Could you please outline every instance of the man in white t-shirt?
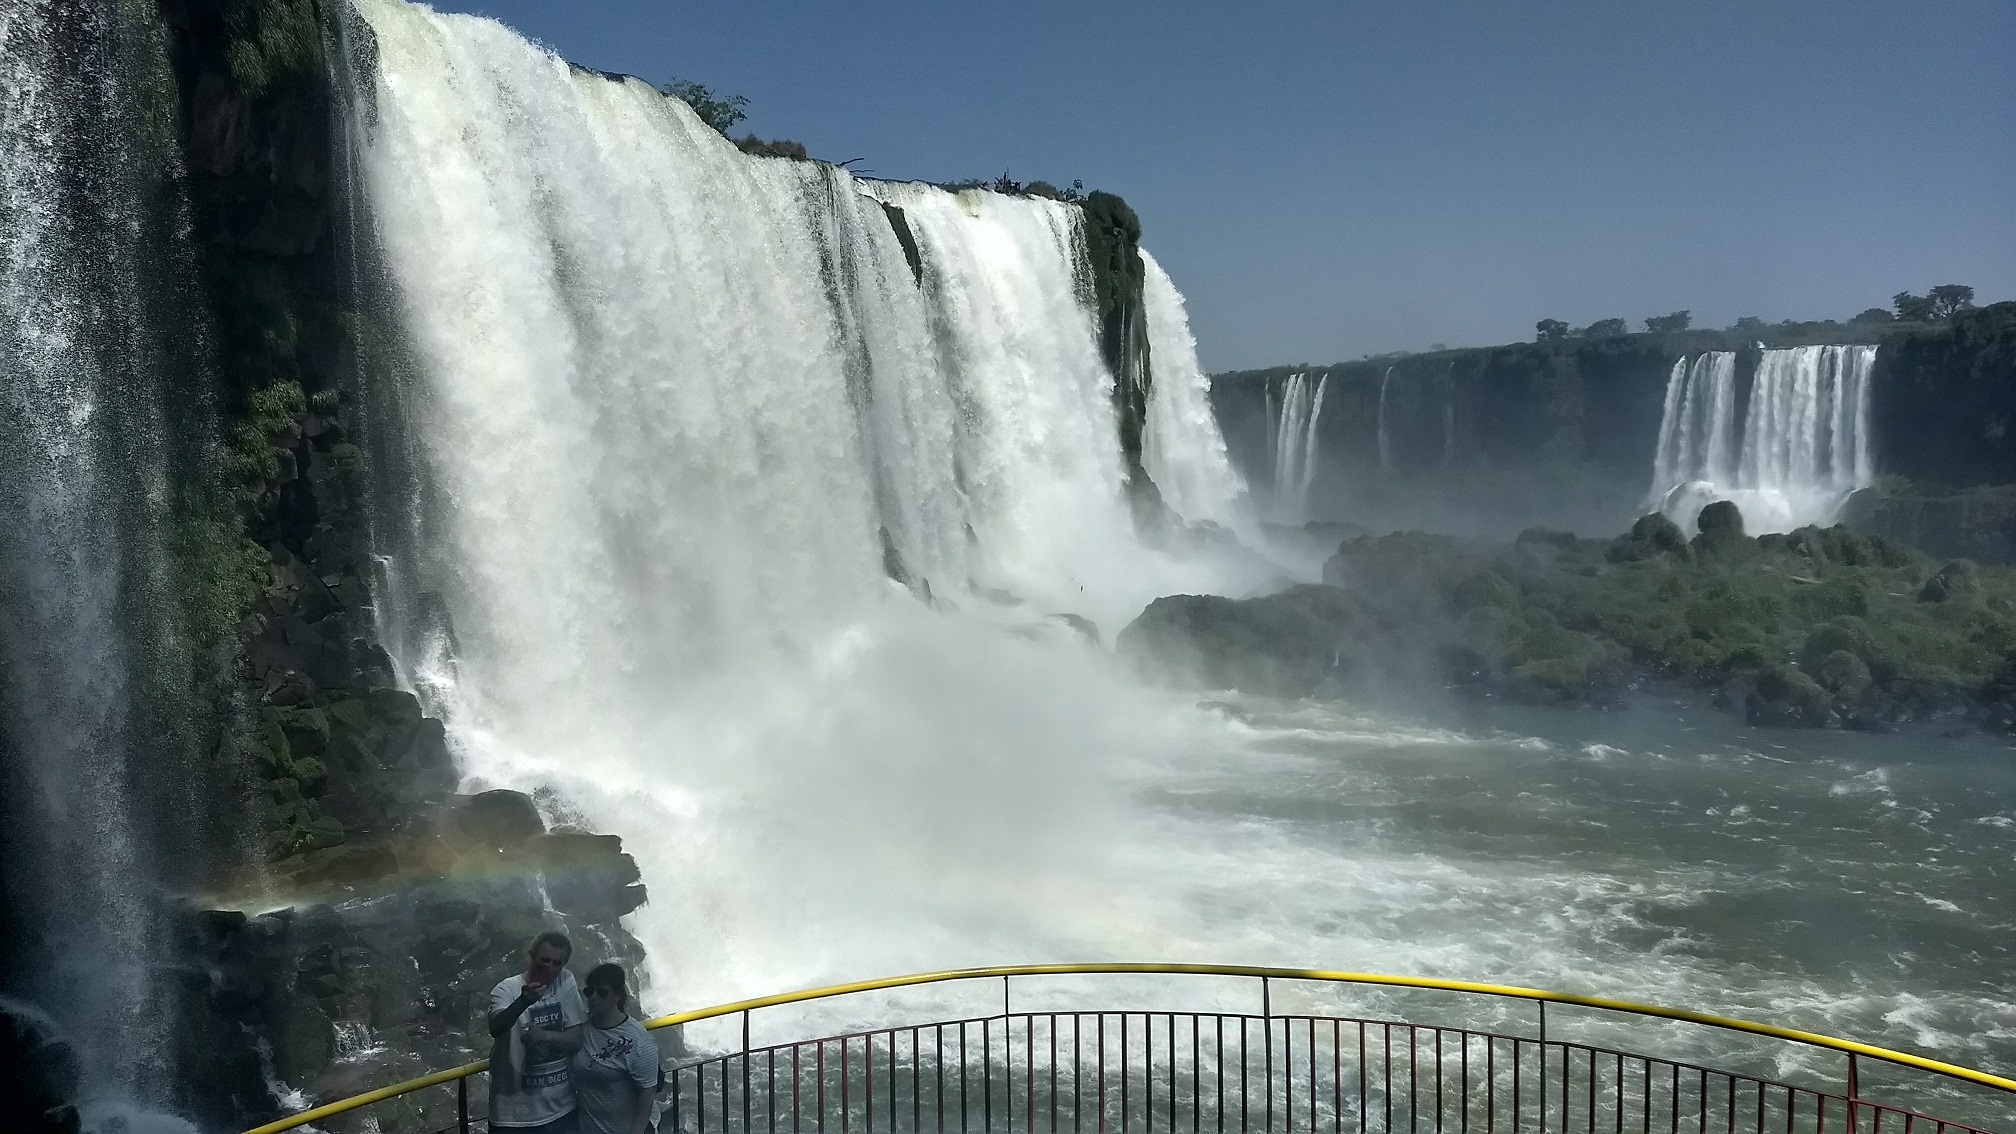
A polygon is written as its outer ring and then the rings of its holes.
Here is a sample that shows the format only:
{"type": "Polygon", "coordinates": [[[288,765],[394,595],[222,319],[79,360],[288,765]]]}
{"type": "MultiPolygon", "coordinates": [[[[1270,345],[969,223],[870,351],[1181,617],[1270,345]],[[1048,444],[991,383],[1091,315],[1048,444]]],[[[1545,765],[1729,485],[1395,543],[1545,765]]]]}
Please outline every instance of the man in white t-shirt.
{"type": "Polygon", "coordinates": [[[490,1127],[546,1134],[571,1134],[575,1120],[576,1101],[570,1077],[570,1059],[582,1043],[588,1011],[574,976],[564,968],[571,955],[571,944],[564,934],[549,931],[540,935],[529,950],[527,971],[499,982],[491,991],[488,1021],[493,1041],[490,1081],[490,1127]]]}

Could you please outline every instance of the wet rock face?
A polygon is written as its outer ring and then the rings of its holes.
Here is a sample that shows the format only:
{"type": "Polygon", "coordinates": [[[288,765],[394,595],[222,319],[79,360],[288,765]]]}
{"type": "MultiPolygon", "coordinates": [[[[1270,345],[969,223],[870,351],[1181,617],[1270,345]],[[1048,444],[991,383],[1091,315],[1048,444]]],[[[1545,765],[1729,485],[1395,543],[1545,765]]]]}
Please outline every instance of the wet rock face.
{"type": "MultiPolygon", "coordinates": [[[[216,763],[235,772],[242,806],[205,869],[215,895],[176,913],[176,939],[163,955],[179,979],[177,1076],[188,1092],[175,1108],[205,1129],[242,1129],[276,1115],[290,1090],[323,1100],[489,1054],[481,1019],[489,987],[521,966],[531,937],[553,928],[573,936],[577,970],[606,959],[636,964],[643,951],[617,922],[646,899],[635,864],[615,837],[547,828],[531,799],[509,791],[462,797],[445,727],[403,689],[376,635],[370,502],[375,476],[362,444],[367,370],[397,351],[397,330],[355,291],[372,249],[332,222],[343,210],[334,59],[340,6],[309,0],[160,0],[175,82],[191,239],[203,249],[199,281],[214,345],[225,486],[237,524],[218,538],[244,582],[244,601],[223,618],[238,625],[218,664],[227,677],[216,763]]],[[[382,1115],[386,1130],[418,1127],[395,1108],[382,1115]]],[[[351,27],[350,52],[369,55],[369,35],[351,27]]]]}
{"type": "Polygon", "coordinates": [[[0,1128],[18,1134],[76,1134],[79,1122],[73,1102],[79,1083],[79,1068],[74,1049],[57,1032],[52,1023],[35,1011],[0,999],[0,1128]]]}
{"type": "Polygon", "coordinates": [[[212,1083],[214,1124],[238,1128],[279,1114],[272,1087],[282,1083],[320,1102],[488,1055],[487,994],[496,981],[522,969],[527,945],[539,932],[559,928],[575,943],[570,965],[578,977],[599,962],[614,960],[634,970],[644,951],[618,922],[647,898],[635,864],[616,836],[546,830],[531,799],[511,791],[449,797],[405,828],[384,838],[347,842],[284,881],[302,894],[298,903],[265,912],[192,909],[182,921],[185,984],[201,1005],[192,1022],[209,1063],[196,1069],[212,1083]]]}

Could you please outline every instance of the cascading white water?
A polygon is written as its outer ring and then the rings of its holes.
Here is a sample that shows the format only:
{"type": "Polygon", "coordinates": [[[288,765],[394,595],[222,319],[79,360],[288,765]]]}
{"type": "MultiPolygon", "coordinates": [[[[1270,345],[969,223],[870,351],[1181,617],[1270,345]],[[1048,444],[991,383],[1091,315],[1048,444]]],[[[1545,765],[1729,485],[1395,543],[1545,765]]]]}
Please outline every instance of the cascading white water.
{"type": "Polygon", "coordinates": [[[1327,371],[1312,385],[1306,373],[1291,374],[1285,382],[1278,414],[1273,423],[1274,445],[1273,514],[1277,522],[1298,525],[1308,519],[1308,499],[1317,469],[1318,447],[1318,428],[1328,377],[1327,371]]]}
{"type": "Polygon", "coordinates": [[[1162,267],[1144,250],[1142,254],[1146,273],[1144,301],[1150,348],[1151,386],[1142,446],[1144,465],[1170,507],[1187,520],[1208,520],[1236,529],[1244,526],[1245,481],[1233,467],[1209,399],[1210,381],[1199,365],[1183,299],[1162,267]]]}
{"type": "Polygon", "coordinates": [[[1393,472],[1394,468],[1388,423],[1387,402],[1391,376],[1394,368],[1390,366],[1383,372],[1380,384],[1376,415],[1376,442],[1379,471],[1384,474],[1393,472]]]}
{"type": "Polygon", "coordinates": [[[143,141],[138,68],[164,61],[151,26],[112,5],[32,2],[0,7],[0,775],[0,917],[5,919],[0,995],[31,1000],[77,1045],[87,1103],[156,1103],[172,1093],[171,987],[162,979],[161,848],[149,835],[165,802],[158,783],[187,775],[190,757],[173,701],[189,683],[175,602],[195,580],[178,576],[167,545],[176,534],[168,456],[179,417],[164,394],[184,362],[172,354],[179,335],[151,305],[157,289],[175,286],[175,263],[157,254],[164,159],[143,141]]]}
{"type": "Polygon", "coordinates": [[[1710,352],[1676,361],[1669,377],[1649,503],[1690,529],[1702,505],[1721,498],[1736,501],[1751,532],[1783,532],[1806,524],[1833,524],[1849,495],[1875,481],[1870,438],[1870,382],[1877,346],[1847,345],[1764,350],[1739,430],[1736,419],[1737,383],[1735,352],[1710,352]]]}
{"type": "Polygon", "coordinates": [[[1456,386],[1453,376],[1455,365],[1452,360],[1445,375],[1442,408],[1442,463],[1446,467],[1455,463],[1457,447],[1455,403],[1456,397],[1456,386]]]}
{"type": "Polygon", "coordinates": [[[472,780],[558,791],[546,799],[626,838],[655,896],[633,919],[658,978],[687,998],[718,998],[825,977],[1000,954],[999,927],[1042,925],[1048,900],[1097,864],[1112,791],[1097,754],[1126,750],[1167,726],[1099,655],[1043,629],[1046,612],[1085,613],[1110,635],[1154,595],[1215,588],[1216,569],[1144,550],[1132,532],[1109,375],[1097,350],[1077,208],[1047,201],[856,180],[830,165],[748,157],[648,85],[578,71],[491,21],[366,0],[379,65],[360,149],[365,184],[423,380],[407,399],[438,510],[425,554],[397,569],[413,588],[440,592],[455,638],[394,625],[402,666],[449,723],[452,742],[472,780]],[[881,533],[942,607],[931,611],[884,578],[881,533]],[[883,206],[900,208],[921,260],[915,277],[883,206]]]}

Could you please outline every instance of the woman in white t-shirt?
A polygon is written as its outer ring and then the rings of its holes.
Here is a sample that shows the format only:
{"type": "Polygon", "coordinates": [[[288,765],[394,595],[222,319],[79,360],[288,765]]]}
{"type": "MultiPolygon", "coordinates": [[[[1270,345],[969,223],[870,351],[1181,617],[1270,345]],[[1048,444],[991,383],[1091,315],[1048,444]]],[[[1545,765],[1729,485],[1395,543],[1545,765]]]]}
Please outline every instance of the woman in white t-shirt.
{"type": "Polygon", "coordinates": [[[644,1134],[656,1126],[655,1092],[659,1082],[659,1052],[655,1041],[639,1022],[629,1016],[626,974],[621,965],[606,963],[591,969],[582,985],[590,1014],[582,1045],[572,1058],[572,1076],[578,1111],[578,1134],[644,1134]]]}

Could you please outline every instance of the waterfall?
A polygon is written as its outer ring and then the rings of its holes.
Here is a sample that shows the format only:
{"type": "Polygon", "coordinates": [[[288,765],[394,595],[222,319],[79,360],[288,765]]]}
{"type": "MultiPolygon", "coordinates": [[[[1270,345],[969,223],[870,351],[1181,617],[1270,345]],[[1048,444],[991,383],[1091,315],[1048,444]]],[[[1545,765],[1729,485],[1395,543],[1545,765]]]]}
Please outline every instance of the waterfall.
{"type": "Polygon", "coordinates": [[[1669,376],[1649,502],[1689,527],[1702,504],[1722,498],[1737,501],[1752,532],[1788,531],[1807,524],[1833,524],[1849,494],[1874,482],[1869,426],[1870,376],[1877,348],[1871,345],[1778,348],[1762,352],[1740,428],[1737,422],[1736,353],[1714,352],[1676,361],[1669,376]]]}
{"type": "Polygon", "coordinates": [[[1308,498],[1317,470],[1319,421],[1328,379],[1327,371],[1312,385],[1306,372],[1291,374],[1284,384],[1279,410],[1273,429],[1275,455],[1273,513],[1278,523],[1299,524],[1308,520],[1308,498]]]}
{"type": "MultiPolygon", "coordinates": [[[[649,85],[574,69],[496,23],[387,0],[363,0],[378,70],[359,79],[359,168],[417,373],[400,395],[425,489],[419,554],[392,565],[386,595],[382,604],[400,670],[442,716],[470,784],[511,784],[625,838],[654,894],[633,920],[659,979],[696,1004],[845,972],[895,970],[985,947],[969,904],[986,894],[987,917],[1040,923],[1053,861],[1096,858],[1094,758],[1131,720],[1102,662],[1045,613],[1084,614],[1110,636],[1155,595],[1217,588],[1217,567],[1144,549],[1134,535],[1109,373],[1097,346],[1080,210],[1058,202],[863,180],[827,164],[749,157],[649,85]],[[936,610],[884,577],[895,559],[936,610]],[[452,636],[407,612],[445,610],[452,636]],[[915,270],[893,226],[899,217],[914,243],[915,270]]],[[[1173,378],[1154,455],[1178,497],[1223,490],[1197,474],[1212,450],[1182,382],[1180,304],[1154,271],[1161,372],[1173,378]]]]}
{"type": "Polygon", "coordinates": [[[1231,463],[1209,399],[1210,381],[1200,367],[1182,296],[1159,264],[1144,250],[1145,302],[1152,380],[1143,447],[1144,465],[1170,507],[1187,520],[1209,520],[1235,528],[1243,518],[1237,506],[1247,487],[1231,463]]]}
{"type": "Polygon", "coordinates": [[[1456,421],[1455,412],[1456,386],[1453,376],[1455,364],[1452,360],[1445,375],[1442,411],[1442,464],[1446,467],[1453,465],[1456,459],[1456,421]]]}
{"type": "Polygon", "coordinates": [[[184,386],[189,318],[167,308],[188,267],[174,252],[184,218],[165,205],[174,161],[146,131],[145,100],[158,97],[165,56],[152,26],[129,26],[114,4],[26,3],[0,10],[0,888],[0,996],[34,1002],[78,1045],[87,1097],[157,1104],[172,1095],[172,990],[157,976],[167,935],[157,893],[181,862],[162,833],[198,825],[178,789],[196,781],[185,698],[194,672],[177,608],[194,586],[169,553],[187,483],[177,449],[199,431],[203,391],[184,386]]]}
{"type": "Polygon", "coordinates": [[[1388,423],[1387,398],[1390,380],[1394,367],[1388,366],[1382,375],[1379,390],[1376,423],[1376,440],[1379,470],[1383,474],[1389,474],[1394,471],[1388,423]]]}

